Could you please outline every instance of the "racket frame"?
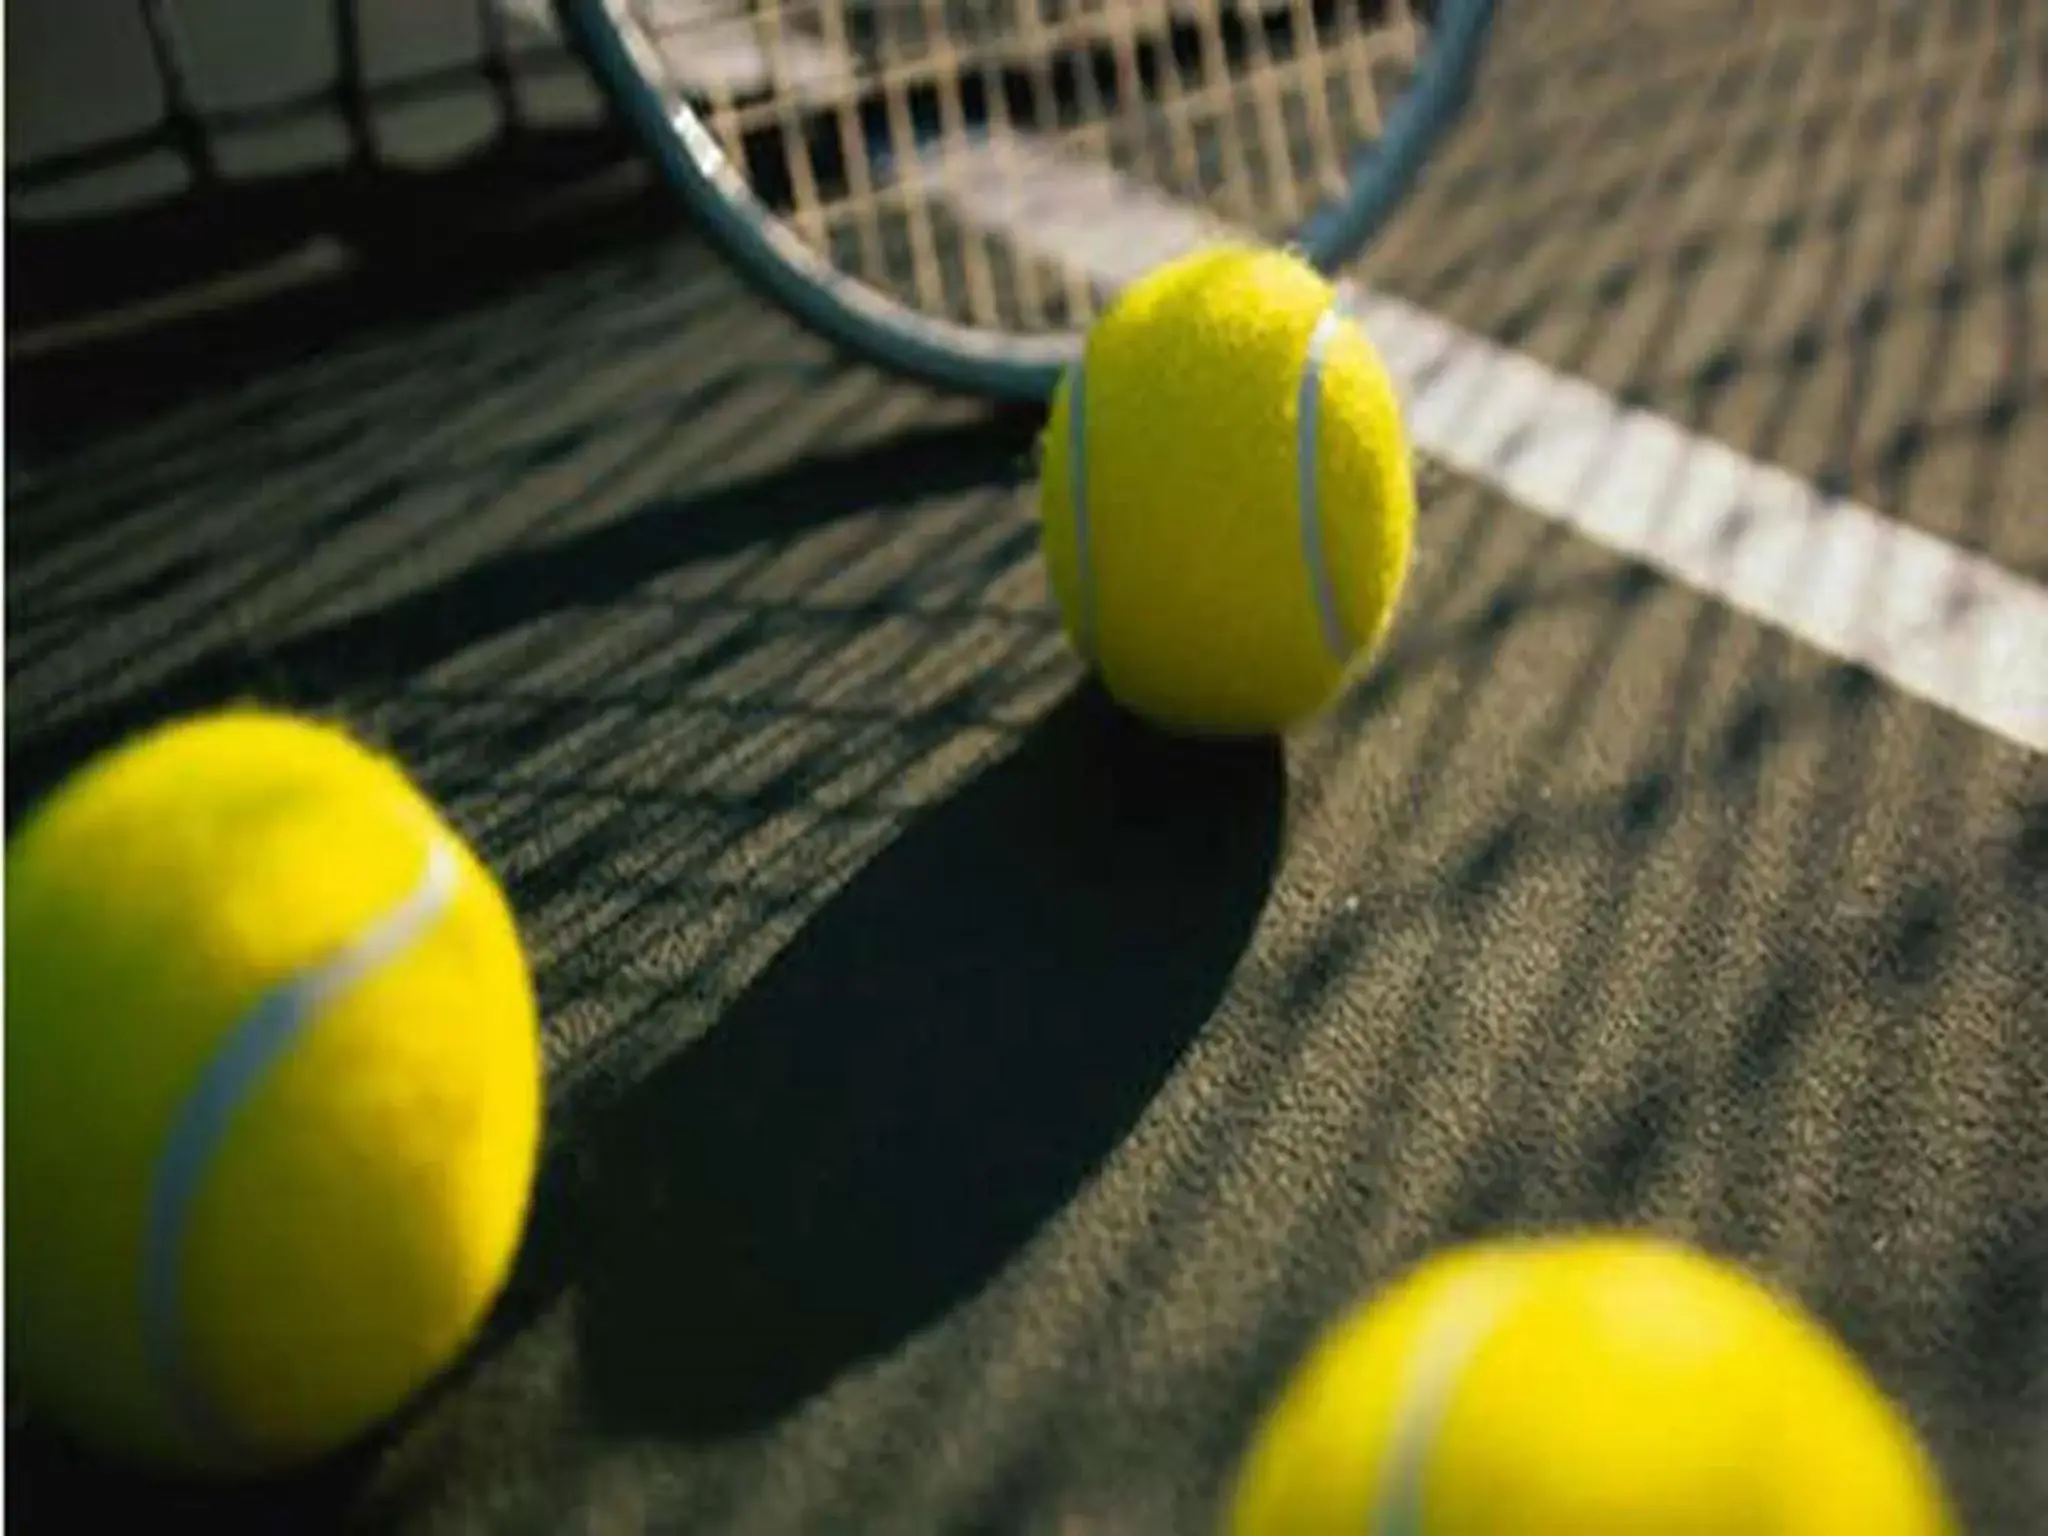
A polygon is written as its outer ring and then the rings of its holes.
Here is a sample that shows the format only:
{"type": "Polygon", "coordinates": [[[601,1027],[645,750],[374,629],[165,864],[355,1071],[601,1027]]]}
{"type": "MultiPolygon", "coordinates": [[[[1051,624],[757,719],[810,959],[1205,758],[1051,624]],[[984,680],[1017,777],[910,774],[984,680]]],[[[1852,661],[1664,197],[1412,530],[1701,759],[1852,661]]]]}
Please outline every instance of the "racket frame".
{"type": "MultiPolygon", "coordinates": [[[[622,0],[553,0],[561,27],[612,105],[647,152],[661,181],[679,195],[692,219],[730,264],[763,295],[826,340],[875,367],[951,392],[1017,403],[1044,403],[1081,350],[1081,331],[1007,332],[965,325],[919,310],[844,272],[811,246],[761,199],[689,102],[669,103],[641,69],[618,21],[622,0]]],[[[1372,240],[1405,196],[1443,133],[1461,112],[1494,14],[1496,0],[1441,0],[1411,83],[1386,115],[1381,136],[1352,158],[1345,195],[1318,208],[1288,245],[1320,270],[1332,274],[1372,240]]]]}

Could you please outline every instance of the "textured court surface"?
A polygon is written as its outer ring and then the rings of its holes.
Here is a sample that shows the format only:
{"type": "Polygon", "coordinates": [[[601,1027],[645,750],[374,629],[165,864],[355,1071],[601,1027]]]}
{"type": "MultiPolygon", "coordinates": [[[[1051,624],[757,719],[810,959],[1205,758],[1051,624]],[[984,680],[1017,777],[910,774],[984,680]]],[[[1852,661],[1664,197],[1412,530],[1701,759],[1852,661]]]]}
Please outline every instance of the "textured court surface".
{"type": "MultiPolygon", "coordinates": [[[[490,1339],[453,1382],[380,1444],[290,1486],[234,1498],[139,1485],[25,1430],[9,1433],[9,1511],[24,1530],[80,1529],[135,1506],[235,1530],[1184,1532],[1201,1529],[1254,1412],[1319,1325],[1359,1292],[1448,1239],[1597,1219],[1657,1226],[1740,1256],[1796,1289],[1851,1341],[1929,1435],[1976,1532],[2048,1526],[2048,766],[1432,469],[1415,579],[1385,661],[1333,719],[1279,749],[1174,747],[1124,727],[1083,690],[1047,610],[1031,518],[1028,420],[991,417],[848,368],[760,309],[692,242],[629,210],[583,241],[549,236],[467,302],[348,289],[186,332],[193,398],[81,436],[78,410],[10,475],[6,554],[9,817],[89,749],[158,714],[249,693],[344,713],[403,752],[507,878],[525,921],[551,1020],[557,1143],[526,1263],[490,1339]],[[267,346],[317,354],[218,383],[267,346]]],[[[2041,253],[2048,30],[2025,5],[1802,6],[1557,4],[1506,27],[1461,134],[1362,275],[1458,322],[2034,576],[2048,576],[2048,262],[2041,253]]],[[[52,400],[135,399],[133,353],[49,373],[52,400]]]]}

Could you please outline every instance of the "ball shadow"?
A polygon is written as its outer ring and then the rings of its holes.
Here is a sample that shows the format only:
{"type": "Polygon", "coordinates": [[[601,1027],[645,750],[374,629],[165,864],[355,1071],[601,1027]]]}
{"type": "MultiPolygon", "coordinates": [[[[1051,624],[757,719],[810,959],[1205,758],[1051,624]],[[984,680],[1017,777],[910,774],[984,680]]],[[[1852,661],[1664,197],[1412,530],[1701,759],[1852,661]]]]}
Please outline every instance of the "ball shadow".
{"type": "Polygon", "coordinates": [[[859,1360],[880,1354],[970,1296],[1080,1187],[1130,1129],[1216,1006],[1259,916],[1275,865],[1284,803],[1283,759],[1276,745],[1193,745],[1153,736],[1086,691],[1054,710],[1014,754],[912,827],[819,913],[709,1035],[621,1094],[572,1157],[577,1173],[537,1214],[536,1240],[568,1268],[559,1280],[580,1293],[582,1379],[593,1414],[623,1431],[715,1437],[768,1423],[859,1360]]]}

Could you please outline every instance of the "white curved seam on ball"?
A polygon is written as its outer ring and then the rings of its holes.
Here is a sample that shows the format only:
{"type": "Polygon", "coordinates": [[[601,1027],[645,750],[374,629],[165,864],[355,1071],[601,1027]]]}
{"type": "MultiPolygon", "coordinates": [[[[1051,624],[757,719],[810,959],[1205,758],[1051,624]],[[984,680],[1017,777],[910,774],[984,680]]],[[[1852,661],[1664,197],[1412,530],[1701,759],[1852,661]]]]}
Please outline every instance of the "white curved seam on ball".
{"type": "Polygon", "coordinates": [[[449,841],[437,835],[428,843],[424,873],[415,888],[367,930],[323,964],[273,987],[230,1029],[178,1109],[153,1177],[146,1219],[142,1282],[144,1340],[150,1366],[188,1431],[209,1443],[232,1446],[237,1438],[193,1376],[181,1345],[180,1269],[190,1208],[238,1109],[310,1023],[341,994],[414,944],[451,903],[459,880],[459,861],[449,841]]]}
{"type": "Polygon", "coordinates": [[[1466,1367],[1497,1324],[1508,1299],[1503,1295],[1483,1296],[1491,1277],[1473,1274],[1438,1301],[1435,1318],[1420,1340],[1391,1434],[1379,1488],[1367,1530],[1370,1536],[1424,1536],[1424,1501],[1426,1474],[1438,1433],[1466,1367]]]}
{"type": "Polygon", "coordinates": [[[1088,499],[1085,418],[1085,358],[1072,366],[1069,385],[1068,458],[1069,493],[1075,549],[1078,649],[1091,665],[1099,666],[1095,643],[1097,619],[1088,499]]]}
{"type": "Polygon", "coordinates": [[[1346,319],[1334,301],[1322,314],[1311,333],[1299,386],[1297,458],[1297,495],[1303,554],[1326,649],[1341,662],[1355,649],[1338,602],[1325,547],[1319,478],[1319,443],[1324,363],[1346,319]]]}

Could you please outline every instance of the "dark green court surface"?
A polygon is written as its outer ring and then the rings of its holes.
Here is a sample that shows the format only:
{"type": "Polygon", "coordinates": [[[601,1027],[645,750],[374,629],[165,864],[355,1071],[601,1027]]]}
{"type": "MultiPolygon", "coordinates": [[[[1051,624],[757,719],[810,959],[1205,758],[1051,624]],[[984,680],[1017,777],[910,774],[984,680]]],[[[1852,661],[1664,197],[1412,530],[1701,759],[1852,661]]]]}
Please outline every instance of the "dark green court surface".
{"type": "MultiPolygon", "coordinates": [[[[1035,550],[1028,418],[993,416],[850,368],[762,309],[695,243],[629,197],[448,272],[346,279],[145,343],[100,343],[14,370],[9,400],[46,382],[33,453],[11,463],[6,534],[9,819],[88,751],[161,714],[248,695],[341,714],[401,752],[504,876],[520,910],[549,1015],[555,1136],[527,1255],[489,1336],[454,1378],[376,1444],[289,1485],[229,1495],[143,1484],[25,1428],[8,1436],[8,1512],[23,1532],[182,1518],[220,1531],[1185,1533],[1204,1529],[1253,1415],[1318,1328],[1345,1304],[1442,1243],[1513,1229],[1624,1222],[1701,1241],[1789,1285],[1846,1337],[1929,1437],[1975,1532],[2041,1532],[2048,1479],[2048,766],[1432,468],[1415,578],[1387,653],[1333,717],[1283,748],[1174,745],[1130,727],[1087,691],[1050,615],[1035,550]],[[186,383],[151,397],[131,380],[170,358],[186,383]]],[[[1375,281],[1569,369],[2038,574],[2043,396],[2038,200],[1953,228],[1924,213],[1911,262],[1840,276],[1795,191],[1810,151],[1877,203],[1926,210],[1981,192],[2039,196],[2043,30],[2036,11],[1954,1],[1906,21],[1736,25],[1680,4],[1664,28],[1559,0],[1505,29],[1461,138],[1367,270],[1375,281]],[[1912,25],[1929,41],[1837,116],[1802,105],[1858,38],[1912,25]],[[1927,135],[1894,182],[1896,147],[1857,123],[1931,92],[1983,124],[1927,135]],[[1889,460],[1813,425],[1888,409],[1889,460]],[[2018,317],[2002,352],[1968,330],[1979,302],[2018,317]],[[1765,213],[1740,159],[1780,189],[1765,213]]]]}

